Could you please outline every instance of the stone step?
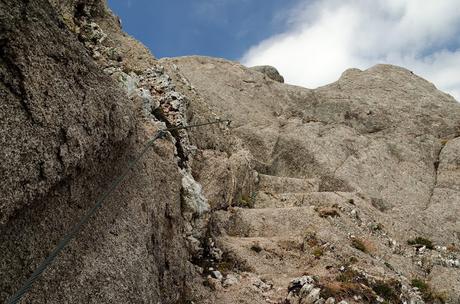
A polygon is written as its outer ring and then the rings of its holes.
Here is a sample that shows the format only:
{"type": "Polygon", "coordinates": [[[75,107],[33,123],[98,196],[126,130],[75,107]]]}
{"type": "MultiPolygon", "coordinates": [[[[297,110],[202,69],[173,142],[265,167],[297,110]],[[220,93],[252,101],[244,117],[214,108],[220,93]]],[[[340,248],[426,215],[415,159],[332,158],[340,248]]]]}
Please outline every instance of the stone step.
{"type": "Polygon", "coordinates": [[[285,237],[302,236],[308,228],[315,227],[319,225],[325,225],[325,219],[319,217],[313,207],[291,207],[287,208],[273,208],[253,209],[233,208],[228,211],[218,211],[213,214],[212,221],[212,226],[216,235],[225,234],[229,236],[254,237],[270,237],[281,236],[285,237]]]}
{"type": "Polygon", "coordinates": [[[235,237],[223,236],[216,240],[217,246],[225,252],[226,256],[238,266],[243,271],[248,271],[256,273],[266,280],[276,281],[280,279],[285,282],[288,274],[288,282],[290,277],[294,278],[302,275],[308,269],[315,257],[308,253],[303,251],[303,239],[300,237],[292,237],[288,238],[282,237],[273,237],[269,238],[265,237],[235,237]]]}
{"type": "Polygon", "coordinates": [[[299,178],[283,177],[261,174],[259,174],[259,191],[262,191],[270,193],[296,193],[315,192],[319,191],[319,186],[320,182],[319,179],[307,179],[299,178]]]}
{"type": "Polygon", "coordinates": [[[288,207],[327,206],[331,206],[335,204],[340,205],[353,199],[356,199],[353,193],[345,192],[315,192],[293,193],[279,193],[275,194],[259,191],[255,199],[254,208],[283,208],[288,207]]]}

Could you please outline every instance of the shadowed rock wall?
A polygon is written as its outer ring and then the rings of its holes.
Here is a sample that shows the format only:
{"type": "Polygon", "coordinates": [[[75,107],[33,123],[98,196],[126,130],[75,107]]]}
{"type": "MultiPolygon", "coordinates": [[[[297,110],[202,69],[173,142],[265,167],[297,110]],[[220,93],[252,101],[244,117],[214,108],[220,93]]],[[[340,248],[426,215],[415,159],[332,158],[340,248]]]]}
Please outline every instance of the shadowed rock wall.
{"type": "MultiPolygon", "coordinates": [[[[13,294],[70,228],[91,208],[101,193],[140,151],[159,126],[144,117],[142,110],[142,100],[129,98],[121,85],[103,71],[104,65],[94,60],[88,48],[69,25],[82,14],[107,18],[107,23],[116,22],[115,18],[102,10],[105,6],[102,1],[53,3],[61,8],[59,13],[45,0],[19,1],[1,0],[0,8],[0,175],[0,303],[13,294]]],[[[104,206],[47,270],[24,298],[24,303],[158,303],[176,303],[183,298],[189,258],[183,236],[184,227],[181,209],[181,176],[178,170],[175,145],[169,140],[161,139],[146,155],[119,189],[108,198],[104,206]]]]}

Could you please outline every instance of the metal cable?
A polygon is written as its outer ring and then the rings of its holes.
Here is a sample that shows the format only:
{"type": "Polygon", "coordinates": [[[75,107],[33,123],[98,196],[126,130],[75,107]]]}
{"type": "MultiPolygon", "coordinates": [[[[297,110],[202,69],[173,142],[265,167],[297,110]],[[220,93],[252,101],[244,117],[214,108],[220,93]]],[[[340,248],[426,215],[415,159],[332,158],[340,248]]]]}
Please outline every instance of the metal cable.
{"type": "Polygon", "coordinates": [[[97,211],[108,196],[114,191],[130,172],[133,167],[135,166],[157,139],[162,138],[166,132],[183,129],[188,129],[207,125],[225,123],[230,124],[230,120],[216,120],[211,122],[182,126],[167,128],[159,131],[149,140],[148,140],[140,154],[132,161],[128,162],[128,165],[124,172],[113,181],[110,186],[99,198],[96,203],[64,237],[44,260],[39,264],[35,270],[16,293],[6,301],[7,304],[16,304],[29,290],[33,284],[54,260],[57,256],[68,244],[97,211]]]}

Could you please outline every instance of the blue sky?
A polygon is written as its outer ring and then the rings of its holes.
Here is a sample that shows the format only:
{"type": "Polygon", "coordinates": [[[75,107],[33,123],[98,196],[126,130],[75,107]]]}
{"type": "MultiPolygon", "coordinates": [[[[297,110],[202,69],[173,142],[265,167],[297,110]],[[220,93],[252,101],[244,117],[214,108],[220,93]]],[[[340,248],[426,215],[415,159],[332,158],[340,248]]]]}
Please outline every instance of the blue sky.
{"type": "Polygon", "coordinates": [[[152,0],[108,0],[109,5],[114,12],[121,18],[124,30],[145,44],[158,57],[170,57],[195,54],[226,58],[233,60],[239,59],[251,46],[286,30],[290,10],[298,4],[299,0],[168,0],[164,1],[152,0]]]}
{"type": "Polygon", "coordinates": [[[225,58],[238,61],[248,66],[269,64],[276,67],[284,77],[287,83],[312,88],[328,84],[338,79],[343,71],[349,68],[365,69],[379,63],[387,63],[402,66],[431,81],[439,88],[460,100],[460,0],[220,0],[108,0],[110,8],[121,18],[124,30],[145,44],[158,57],[170,57],[188,55],[201,55],[225,58]]]}

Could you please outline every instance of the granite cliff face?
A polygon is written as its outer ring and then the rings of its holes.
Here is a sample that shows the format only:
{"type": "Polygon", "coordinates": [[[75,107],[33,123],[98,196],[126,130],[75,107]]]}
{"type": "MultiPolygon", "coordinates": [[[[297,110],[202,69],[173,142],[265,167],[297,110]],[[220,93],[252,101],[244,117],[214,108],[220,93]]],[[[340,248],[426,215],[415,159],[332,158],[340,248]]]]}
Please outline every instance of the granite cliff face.
{"type": "MultiPolygon", "coordinates": [[[[115,19],[109,15],[103,2],[60,1],[57,8],[67,13],[61,16],[47,0],[27,1],[0,1],[0,92],[1,98],[0,113],[1,178],[0,185],[0,303],[12,295],[71,227],[89,210],[98,196],[141,150],[145,142],[162,124],[143,114],[144,99],[155,101],[147,93],[133,88],[137,80],[126,72],[138,63],[127,60],[137,51],[139,59],[148,52],[121,32],[115,19]],[[125,39],[124,47],[130,47],[129,53],[113,48],[125,39]],[[116,35],[109,36],[100,26],[109,26],[116,35]],[[94,21],[105,16],[100,25],[94,21]]],[[[182,176],[178,169],[175,144],[170,140],[164,139],[158,141],[136,168],[135,172],[107,201],[105,206],[47,271],[24,298],[23,303],[153,303],[161,299],[171,303],[182,299],[187,268],[188,253],[183,232],[185,226],[181,210],[182,176]]]]}
{"type": "Polygon", "coordinates": [[[119,189],[27,294],[23,303],[340,303],[460,303],[460,158],[460,103],[406,69],[380,64],[364,71],[348,69],[337,82],[314,90],[284,84],[282,76],[272,67],[247,68],[237,63],[215,58],[195,57],[156,59],[144,46],[122,32],[120,24],[101,0],[31,1],[23,2],[0,0],[0,145],[2,149],[0,156],[0,301],[4,301],[16,290],[71,226],[91,207],[98,196],[144,146],[145,142],[161,128],[195,123],[222,118],[232,120],[231,126],[219,125],[174,132],[159,140],[119,189]]]}

